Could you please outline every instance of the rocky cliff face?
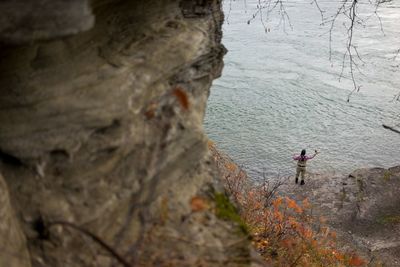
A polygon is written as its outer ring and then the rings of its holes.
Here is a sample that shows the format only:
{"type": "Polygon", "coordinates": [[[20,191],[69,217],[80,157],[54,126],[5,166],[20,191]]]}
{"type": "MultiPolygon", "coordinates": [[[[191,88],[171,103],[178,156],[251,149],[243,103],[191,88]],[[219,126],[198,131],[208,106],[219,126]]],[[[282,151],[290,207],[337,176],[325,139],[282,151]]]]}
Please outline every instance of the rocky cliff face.
{"type": "Polygon", "coordinates": [[[218,216],[219,204],[215,203],[216,185],[214,179],[216,175],[211,166],[202,125],[206,102],[212,80],[219,76],[225,51],[221,43],[221,26],[223,19],[220,0],[199,0],[195,1],[153,0],[146,1],[114,0],[73,1],[51,0],[33,4],[27,0],[9,1],[0,3],[0,91],[0,172],[0,266],[118,266],[117,254],[123,258],[126,266],[212,266],[244,266],[249,264],[248,244],[246,234],[241,232],[236,224],[218,216]]]}

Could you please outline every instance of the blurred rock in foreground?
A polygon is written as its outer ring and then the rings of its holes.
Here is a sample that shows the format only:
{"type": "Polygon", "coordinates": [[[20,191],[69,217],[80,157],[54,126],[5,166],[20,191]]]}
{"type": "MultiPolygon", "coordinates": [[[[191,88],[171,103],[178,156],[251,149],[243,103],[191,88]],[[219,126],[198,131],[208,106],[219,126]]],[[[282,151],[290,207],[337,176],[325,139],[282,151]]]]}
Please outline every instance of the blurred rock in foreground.
{"type": "Polygon", "coordinates": [[[223,19],[220,0],[195,1],[153,0],[146,1],[116,0],[30,1],[26,0],[10,1],[0,2],[0,171],[4,179],[0,180],[0,248],[1,267],[49,266],[54,267],[117,266],[116,258],[86,233],[94,234],[132,266],[249,266],[249,241],[235,223],[218,217],[215,212],[215,196],[218,191],[218,176],[211,162],[202,126],[206,103],[212,81],[221,74],[225,50],[221,43],[221,26],[223,19]]]}

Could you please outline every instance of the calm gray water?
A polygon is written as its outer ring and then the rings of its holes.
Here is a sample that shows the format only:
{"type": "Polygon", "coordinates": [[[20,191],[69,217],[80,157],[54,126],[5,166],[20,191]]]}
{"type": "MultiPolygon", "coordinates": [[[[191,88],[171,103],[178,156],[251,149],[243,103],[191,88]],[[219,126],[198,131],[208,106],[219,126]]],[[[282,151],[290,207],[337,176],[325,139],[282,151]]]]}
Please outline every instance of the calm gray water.
{"type": "MultiPolygon", "coordinates": [[[[309,163],[309,170],[316,173],[331,172],[347,173],[357,168],[378,166],[387,167],[400,164],[400,135],[384,129],[381,124],[395,125],[400,123],[400,102],[392,101],[394,95],[400,91],[400,54],[395,60],[396,50],[400,48],[400,1],[380,9],[384,35],[376,17],[371,17],[365,27],[358,27],[355,42],[365,63],[360,67],[363,74],[356,72],[357,81],[362,87],[360,92],[353,94],[348,104],[347,97],[353,87],[346,68],[344,72],[345,77],[339,81],[345,41],[342,20],[335,29],[332,50],[333,59],[329,62],[329,36],[325,34],[329,29],[329,25],[320,25],[321,19],[319,12],[309,1],[298,1],[287,3],[287,11],[294,29],[286,28],[286,32],[277,27],[279,16],[275,14],[266,25],[270,30],[267,34],[258,19],[247,26],[247,21],[254,11],[256,1],[232,1],[232,8],[223,28],[224,35],[223,42],[229,51],[225,58],[225,67],[221,78],[214,82],[208,104],[205,122],[205,130],[211,139],[249,172],[254,179],[258,179],[263,172],[270,177],[293,174],[295,165],[290,156],[305,148],[311,153],[316,148],[322,153],[309,163]]],[[[326,16],[334,12],[340,2],[321,2],[321,8],[327,11],[326,16]]],[[[372,10],[366,5],[362,5],[360,12],[364,17],[372,10]]],[[[225,1],[225,14],[229,9],[229,1],[225,1]]]]}

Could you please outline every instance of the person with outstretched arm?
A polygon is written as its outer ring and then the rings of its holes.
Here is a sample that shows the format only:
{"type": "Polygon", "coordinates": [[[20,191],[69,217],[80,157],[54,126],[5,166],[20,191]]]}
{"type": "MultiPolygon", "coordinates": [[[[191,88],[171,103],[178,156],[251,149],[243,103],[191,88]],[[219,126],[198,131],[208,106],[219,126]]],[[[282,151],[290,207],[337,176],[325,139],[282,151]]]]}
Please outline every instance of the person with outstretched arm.
{"type": "Polygon", "coordinates": [[[318,152],[316,149],[313,156],[308,156],[306,155],[306,151],[307,150],[303,149],[300,155],[297,155],[293,156],[293,160],[296,160],[297,162],[296,174],[295,181],[296,185],[298,182],[299,175],[301,175],[301,180],[300,185],[304,185],[305,184],[304,180],[306,169],[306,164],[307,160],[313,159],[318,153],[318,152]]]}

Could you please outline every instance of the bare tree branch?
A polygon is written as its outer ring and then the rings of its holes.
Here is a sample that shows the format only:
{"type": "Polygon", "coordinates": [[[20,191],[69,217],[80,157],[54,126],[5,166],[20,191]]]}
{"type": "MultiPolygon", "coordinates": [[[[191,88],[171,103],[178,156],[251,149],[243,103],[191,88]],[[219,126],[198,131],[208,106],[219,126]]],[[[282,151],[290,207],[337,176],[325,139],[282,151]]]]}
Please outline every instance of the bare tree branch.
{"type": "Polygon", "coordinates": [[[115,258],[122,266],[127,267],[131,267],[131,265],[118,253],[109,245],[105,243],[102,239],[89,231],[79,226],[69,222],[63,221],[54,221],[56,222],[52,222],[48,223],[48,227],[59,225],[63,227],[66,227],[71,228],[79,232],[84,235],[88,236],[89,237],[95,242],[98,244],[115,258]]]}
{"type": "Polygon", "coordinates": [[[264,28],[265,32],[269,32],[269,29],[265,23],[269,21],[271,13],[275,11],[280,15],[279,20],[277,27],[280,28],[281,26],[283,30],[286,34],[286,28],[287,24],[291,29],[293,29],[291,21],[285,5],[285,0],[258,0],[258,5],[257,3],[256,9],[253,13],[251,18],[247,22],[249,25],[255,18],[259,17],[262,24],[264,28]]]}
{"type": "Polygon", "coordinates": [[[319,5],[317,0],[313,0],[311,3],[311,4],[315,4],[320,13],[321,17],[321,19],[322,25],[323,23],[325,19],[324,20],[324,15],[325,11],[321,9],[319,5]]]}
{"type": "Polygon", "coordinates": [[[398,130],[390,126],[383,124],[382,123],[383,128],[390,130],[396,133],[400,134],[400,130],[398,130]]]}
{"type": "MultiPolygon", "coordinates": [[[[367,0],[374,10],[367,13],[361,13],[357,10],[363,2],[360,0],[341,0],[336,12],[330,16],[325,15],[326,11],[321,8],[319,0],[311,0],[310,4],[315,5],[321,17],[321,25],[329,24],[329,29],[327,33],[329,36],[329,62],[333,60],[333,50],[332,46],[333,42],[333,35],[337,28],[339,22],[344,21],[343,26],[345,27],[346,39],[345,50],[343,53],[339,81],[345,77],[352,81],[352,89],[347,98],[348,103],[353,93],[360,91],[361,86],[359,83],[358,75],[365,76],[361,69],[366,62],[362,59],[362,55],[358,50],[355,40],[355,34],[359,27],[366,28],[366,23],[370,18],[375,17],[379,23],[380,31],[385,35],[383,24],[379,12],[380,7],[385,3],[391,2],[393,0],[367,0]]],[[[286,4],[289,0],[258,0],[257,6],[251,17],[247,22],[249,24],[258,17],[266,32],[270,31],[267,24],[273,11],[275,11],[280,15],[277,27],[282,27],[284,32],[286,33],[287,24],[292,29],[291,21],[288,13],[286,9],[286,4]]],[[[392,60],[396,60],[400,52],[399,48],[392,60]]]]}
{"type": "MultiPolygon", "coordinates": [[[[366,22],[370,17],[374,16],[378,19],[381,32],[385,35],[381,17],[379,15],[379,8],[384,3],[390,2],[390,0],[368,0],[371,5],[375,5],[374,10],[370,16],[366,18],[359,17],[358,7],[360,4],[360,0],[342,0],[340,5],[334,14],[328,18],[324,18],[322,25],[329,23],[330,25],[329,32],[329,60],[332,61],[332,52],[333,34],[341,17],[346,21],[343,24],[347,35],[346,46],[346,50],[343,54],[340,73],[339,77],[339,81],[343,78],[345,69],[348,69],[353,89],[348,95],[347,101],[349,101],[352,94],[359,91],[361,87],[358,83],[356,72],[364,76],[359,66],[365,63],[354,42],[354,37],[357,25],[364,27],[366,26],[366,22]]],[[[400,48],[395,55],[394,60],[400,52],[400,48]]],[[[318,10],[322,9],[318,6],[317,6],[318,10]]],[[[315,2],[319,0],[312,0],[315,2]]],[[[321,14],[322,18],[323,14],[321,14]]]]}

